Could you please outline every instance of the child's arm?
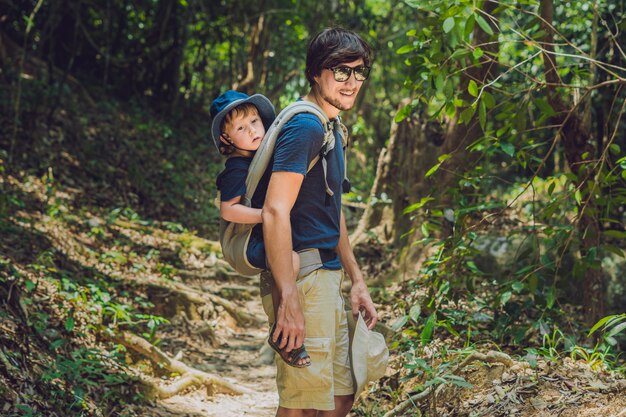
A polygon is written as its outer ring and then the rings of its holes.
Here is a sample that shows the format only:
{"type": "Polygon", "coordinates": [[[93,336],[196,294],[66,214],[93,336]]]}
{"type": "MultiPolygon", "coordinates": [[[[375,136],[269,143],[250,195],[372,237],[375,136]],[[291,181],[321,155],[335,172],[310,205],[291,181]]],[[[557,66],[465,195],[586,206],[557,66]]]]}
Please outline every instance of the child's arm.
{"type": "Polygon", "coordinates": [[[227,201],[222,201],[220,204],[220,214],[223,219],[234,223],[247,224],[251,224],[262,223],[261,209],[253,208],[240,204],[241,196],[239,196],[227,201]]]}

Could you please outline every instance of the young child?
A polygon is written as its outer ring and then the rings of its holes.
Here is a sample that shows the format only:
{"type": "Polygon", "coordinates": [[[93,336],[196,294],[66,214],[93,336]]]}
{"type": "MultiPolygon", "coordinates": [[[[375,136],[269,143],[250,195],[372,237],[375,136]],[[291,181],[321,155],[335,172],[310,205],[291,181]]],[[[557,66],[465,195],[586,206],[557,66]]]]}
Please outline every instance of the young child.
{"type": "MultiPolygon", "coordinates": [[[[252,265],[261,269],[267,269],[261,224],[262,220],[262,209],[249,207],[239,203],[246,192],[246,177],[255,152],[259,147],[267,129],[275,119],[275,110],[269,99],[259,94],[249,96],[244,93],[230,90],[215,99],[211,106],[212,125],[211,132],[216,146],[222,155],[228,155],[224,169],[218,176],[216,181],[220,196],[220,214],[223,219],[234,223],[257,224],[252,232],[248,246],[247,256],[252,265]]],[[[288,364],[295,367],[305,367],[310,365],[310,358],[304,346],[287,353],[279,348],[280,339],[276,344],[272,340],[273,327],[269,339],[269,344],[281,357],[288,364]]],[[[299,255],[292,253],[294,277],[298,275],[300,267],[299,255]]],[[[272,294],[275,317],[279,301],[278,289],[273,285],[272,294]]]]}

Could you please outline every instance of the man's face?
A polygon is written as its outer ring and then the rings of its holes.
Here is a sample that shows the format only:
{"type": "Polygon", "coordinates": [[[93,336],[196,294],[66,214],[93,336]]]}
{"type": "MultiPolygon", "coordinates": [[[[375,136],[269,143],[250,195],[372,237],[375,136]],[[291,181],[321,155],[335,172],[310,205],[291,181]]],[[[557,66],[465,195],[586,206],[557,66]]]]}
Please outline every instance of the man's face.
{"type": "Polygon", "coordinates": [[[225,133],[235,146],[241,150],[254,151],[258,149],[265,134],[265,129],[260,116],[258,112],[255,110],[244,114],[243,112],[239,112],[233,116],[231,121],[225,128],[225,133]]]}
{"type": "MultiPolygon", "coordinates": [[[[347,80],[343,82],[336,81],[332,69],[323,68],[319,76],[314,77],[318,87],[318,91],[323,100],[340,111],[350,110],[353,107],[358,93],[364,81],[357,81],[353,71],[347,80]]],[[[361,57],[360,59],[350,62],[343,63],[338,66],[343,66],[353,68],[364,65],[364,61],[361,57]]]]}

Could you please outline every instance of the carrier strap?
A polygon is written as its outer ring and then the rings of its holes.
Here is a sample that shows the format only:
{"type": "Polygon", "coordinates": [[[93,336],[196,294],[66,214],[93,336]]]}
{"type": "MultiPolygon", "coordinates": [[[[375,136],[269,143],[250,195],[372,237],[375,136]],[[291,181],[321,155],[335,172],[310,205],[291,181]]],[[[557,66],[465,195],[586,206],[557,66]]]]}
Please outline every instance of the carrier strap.
{"type": "MultiPolygon", "coordinates": [[[[312,159],[307,168],[308,173],[321,157],[325,186],[327,195],[333,196],[333,192],[328,185],[327,180],[327,168],[326,155],[335,147],[335,132],[339,133],[342,141],[342,145],[345,150],[348,144],[347,135],[347,130],[341,122],[339,115],[335,120],[330,121],[320,107],[314,103],[303,101],[297,101],[292,103],[280,112],[266,134],[265,138],[256,152],[251,163],[246,180],[246,194],[242,199],[243,204],[249,203],[256,189],[261,178],[268,166],[274,151],[276,140],[286,123],[295,115],[301,113],[310,113],[316,115],[320,120],[324,128],[324,139],[322,147],[319,154],[312,159]]],[[[344,179],[347,179],[347,175],[346,156],[344,151],[344,179]]]]}

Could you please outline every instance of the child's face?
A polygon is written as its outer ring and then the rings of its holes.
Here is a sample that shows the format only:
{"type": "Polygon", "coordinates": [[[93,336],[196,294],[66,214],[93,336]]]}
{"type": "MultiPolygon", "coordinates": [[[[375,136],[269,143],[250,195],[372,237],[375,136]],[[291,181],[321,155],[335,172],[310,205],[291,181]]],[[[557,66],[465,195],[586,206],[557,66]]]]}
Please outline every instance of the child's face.
{"type": "Polygon", "coordinates": [[[265,134],[265,129],[258,111],[254,110],[244,115],[242,111],[234,115],[231,121],[225,128],[225,133],[238,150],[251,151],[255,151],[258,149],[265,134]]]}

